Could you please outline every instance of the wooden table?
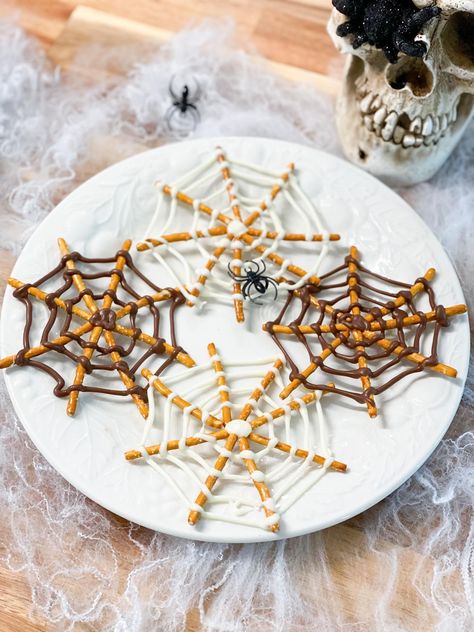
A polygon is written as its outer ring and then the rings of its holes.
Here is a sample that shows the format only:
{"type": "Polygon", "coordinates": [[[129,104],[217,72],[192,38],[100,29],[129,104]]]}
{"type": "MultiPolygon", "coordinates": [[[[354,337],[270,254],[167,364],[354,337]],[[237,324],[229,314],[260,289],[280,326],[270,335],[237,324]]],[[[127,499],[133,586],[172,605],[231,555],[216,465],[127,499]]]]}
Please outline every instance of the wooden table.
{"type": "MultiPolygon", "coordinates": [[[[243,43],[251,42],[259,52],[275,63],[275,70],[292,79],[312,82],[333,95],[337,90],[337,80],[343,61],[334,48],[326,32],[326,24],[330,11],[330,0],[135,0],[129,3],[122,0],[85,0],[79,7],[75,0],[1,0],[0,16],[19,12],[18,20],[25,30],[39,40],[53,60],[73,72],[80,72],[85,70],[70,64],[79,46],[95,41],[110,45],[133,41],[147,41],[156,46],[194,18],[232,16],[236,21],[238,39],[243,43]]],[[[347,621],[356,620],[369,609],[375,610],[380,590],[376,557],[360,545],[363,537],[356,518],[324,532],[338,603],[342,603],[347,621]]],[[[37,613],[31,612],[30,589],[22,576],[0,567],[0,632],[24,632],[62,629],[48,624],[37,613]]],[[[402,629],[430,630],[433,622],[433,615],[410,584],[411,571],[417,566],[429,577],[432,562],[408,550],[403,556],[404,563],[392,599],[402,629]]],[[[13,264],[12,255],[0,249],[0,278],[4,280],[13,264]]],[[[200,630],[197,613],[190,613],[188,630],[200,630]]],[[[395,545],[381,542],[378,548],[390,551],[395,545]]],[[[4,296],[4,281],[0,280],[0,295],[4,296]]],[[[454,584],[459,585],[460,577],[452,577],[454,584]]]]}

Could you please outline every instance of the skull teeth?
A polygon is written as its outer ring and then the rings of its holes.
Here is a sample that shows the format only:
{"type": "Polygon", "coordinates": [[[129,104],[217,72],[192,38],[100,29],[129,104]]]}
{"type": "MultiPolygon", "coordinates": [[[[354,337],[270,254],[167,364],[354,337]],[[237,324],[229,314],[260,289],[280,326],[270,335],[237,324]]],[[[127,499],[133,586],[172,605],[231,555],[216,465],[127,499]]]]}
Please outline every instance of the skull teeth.
{"type": "Polygon", "coordinates": [[[406,148],[434,145],[443,137],[450,126],[454,124],[457,119],[459,100],[454,104],[450,111],[441,115],[429,114],[424,117],[418,116],[412,119],[405,113],[399,113],[393,110],[389,110],[382,100],[380,96],[372,93],[359,95],[359,107],[364,125],[367,130],[374,133],[386,142],[391,142],[406,148]]]}

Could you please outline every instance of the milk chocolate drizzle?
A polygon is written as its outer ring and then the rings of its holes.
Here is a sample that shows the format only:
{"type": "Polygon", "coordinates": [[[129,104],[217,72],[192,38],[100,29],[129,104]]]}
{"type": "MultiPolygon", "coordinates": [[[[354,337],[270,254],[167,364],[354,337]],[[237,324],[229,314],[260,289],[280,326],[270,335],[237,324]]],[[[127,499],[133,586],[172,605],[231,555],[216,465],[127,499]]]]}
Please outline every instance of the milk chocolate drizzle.
{"type": "MultiPolygon", "coordinates": [[[[135,275],[154,293],[163,292],[162,288],[157,286],[136,267],[129,252],[121,249],[112,258],[87,258],[74,251],[63,256],[57,266],[34,283],[26,284],[14,291],[13,295],[24,304],[26,314],[23,335],[23,347],[15,356],[15,365],[29,365],[46,373],[55,380],[54,394],[58,397],[65,397],[74,391],[98,393],[117,396],[137,394],[146,402],[148,385],[142,386],[136,384],[132,387],[119,389],[82,384],[66,386],[65,378],[55,369],[43,362],[25,355],[32,347],[30,336],[33,323],[33,302],[28,290],[33,287],[38,288],[61,274],[63,282],[59,288],[47,294],[45,303],[49,311],[47,322],[41,334],[40,344],[82,366],[86,373],[121,371],[134,380],[140,368],[150,357],[164,355],[164,338],[160,336],[161,315],[158,307],[151,296],[139,294],[127,280],[125,272],[127,268],[135,275]],[[112,306],[120,308],[128,306],[130,310],[126,325],[134,332],[126,346],[117,344],[110,346],[101,344],[102,336],[96,344],[89,339],[90,331],[85,338],[74,334],[71,327],[74,306],[78,305],[87,293],[98,303],[109,295],[113,300],[112,306]],[[145,309],[153,318],[152,336],[158,341],[147,347],[131,365],[126,360],[134,351],[142,331],[137,324],[138,309],[135,301],[145,298],[147,302],[145,309]],[[108,289],[99,292],[87,289],[70,298],[64,296],[73,285],[73,275],[80,273],[83,281],[106,279],[114,275],[120,277],[117,290],[108,289]],[[75,266],[80,263],[86,266],[101,266],[115,263],[118,257],[125,258],[125,267],[123,271],[114,267],[94,272],[80,270],[75,266]],[[50,337],[57,338],[57,334],[52,335],[52,331],[62,319],[59,336],[66,336],[72,340],[64,345],[51,343],[50,337]],[[90,360],[78,350],[73,351],[74,342],[82,349],[93,348],[95,357],[105,360],[101,362],[90,360]],[[55,302],[59,297],[65,302],[66,310],[61,309],[55,302]],[[121,360],[114,362],[110,357],[111,352],[118,352],[121,360]],[[69,269],[65,266],[69,260],[74,262],[74,268],[69,269]]],[[[174,349],[166,358],[156,372],[157,376],[184,350],[176,342],[175,317],[176,308],[185,302],[183,295],[175,289],[166,288],[170,296],[169,324],[170,342],[174,349]]],[[[91,315],[88,322],[113,332],[116,324],[116,314],[113,308],[99,310],[91,315]]],[[[121,335],[115,331],[115,336],[121,335]]]]}
{"type": "Polygon", "coordinates": [[[283,307],[275,320],[267,323],[265,328],[283,353],[290,368],[290,380],[298,379],[306,389],[328,391],[353,399],[358,403],[369,404],[370,398],[383,392],[410,374],[417,373],[438,363],[438,343],[441,328],[450,325],[443,305],[437,305],[433,289],[423,276],[415,280],[424,287],[420,294],[427,296],[431,310],[435,312],[434,325],[429,356],[393,375],[405,356],[414,353],[423,353],[421,347],[428,322],[425,313],[417,309],[408,284],[385,277],[366,268],[353,256],[347,255],[343,264],[322,275],[318,285],[308,284],[296,291],[290,291],[283,307]],[[359,380],[363,375],[376,380],[389,372],[388,378],[377,386],[372,385],[361,392],[340,386],[313,382],[302,374],[296,362],[274,329],[276,325],[281,325],[286,315],[296,300],[300,301],[300,312],[288,326],[304,348],[311,363],[329,376],[349,380],[359,380]],[[390,312],[385,318],[396,319],[396,328],[390,331],[396,335],[388,339],[390,344],[386,349],[379,346],[376,342],[386,338],[387,329],[382,307],[390,312]],[[380,326],[380,330],[375,330],[371,338],[359,336],[357,341],[352,333],[371,330],[371,326],[364,316],[369,316],[380,326]],[[317,319],[309,324],[314,334],[304,334],[299,329],[307,316],[312,316],[317,313],[317,319]],[[403,319],[411,315],[418,315],[419,323],[410,326],[409,340],[404,328],[403,319]],[[319,353],[330,348],[331,353],[326,360],[321,359],[319,353]],[[403,309],[394,303],[399,296],[405,299],[403,309]],[[331,345],[335,338],[342,339],[342,344],[334,349],[331,345]],[[350,289],[357,291],[357,301],[350,301],[350,289]],[[372,285],[370,278],[383,282],[384,288],[372,285]],[[319,342],[318,353],[312,352],[312,340],[319,342]],[[366,358],[367,366],[362,368],[357,366],[361,357],[366,358]],[[351,272],[348,268],[349,264],[357,265],[357,272],[351,272]],[[310,300],[314,295],[320,307],[316,308],[310,300]],[[403,347],[402,353],[393,354],[394,348],[403,347]],[[339,362],[328,364],[330,357],[336,358],[339,362]],[[359,307],[360,315],[352,313],[354,307],[359,307]],[[337,329],[337,324],[346,325],[346,330],[337,329]],[[328,315],[327,306],[335,309],[328,315]],[[354,366],[358,368],[344,368],[344,364],[354,366]],[[322,331],[323,324],[331,331],[322,331]],[[350,278],[354,284],[349,286],[350,278]]]}

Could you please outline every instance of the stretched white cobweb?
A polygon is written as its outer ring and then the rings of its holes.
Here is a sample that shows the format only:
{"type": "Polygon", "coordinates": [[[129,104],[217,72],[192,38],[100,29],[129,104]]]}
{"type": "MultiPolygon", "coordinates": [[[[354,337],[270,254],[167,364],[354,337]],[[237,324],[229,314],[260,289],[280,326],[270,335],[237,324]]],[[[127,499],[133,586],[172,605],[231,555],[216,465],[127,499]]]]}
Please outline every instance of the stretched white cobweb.
{"type": "MultiPolygon", "coordinates": [[[[237,320],[244,321],[243,300],[249,295],[256,299],[262,298],[255,285],[246,286],[250,260],[254,261],[253,270],[257,269],[277,282],[280,289],[297,288],[315,277],[328,251],[330,241],[339,239],[338,235],[327,232],[314,204],[299,184],[293,163],[277,171],[241,161],[227,158],[222,148],[218,146],[209,157],[171,183],[157,183],[159,192],[156,210],[138,247],[139,251],[149,250],[186,297],[188,304],[195,305],[211,299],[234,304],[237,320]],[[299,245],[298,251],[309,252],[303,245],[319,241],[317,248],[311,247],[311,263],[306,271],[294,261],[295,246],[299,245]],[[180,206],[186,217],[184,227],[177,233],[176,224],[182,214],[180,206]],[[298,233],[288,226],[298,224],[298,233]],[[232,278],[229,271],[238,278],[232,278]]],[[[268,295],[273,296],[273,283],[267,287],[268,295]]]]}
{"type": "Polygon", "coordinates": [[[125,453],[128,459],[144,459],[174,490],[183,504],[183,521],[187,513],[189,522],[194,525],[199,519],[218,520],[278,531],[281,516],[331,469],[344,471],[345,465],[335,461],[330,450],[320,393],[306,393],[282,403],[278,398],[278,391],[283,384],[282,374],[283,362],[276,357],[253,361],[231,362],[221,360],[214,345],[209,344],[210,360],[202,365],[161,379],[148,372],[149,385],[150,412],[138,448],[125,453]]]}

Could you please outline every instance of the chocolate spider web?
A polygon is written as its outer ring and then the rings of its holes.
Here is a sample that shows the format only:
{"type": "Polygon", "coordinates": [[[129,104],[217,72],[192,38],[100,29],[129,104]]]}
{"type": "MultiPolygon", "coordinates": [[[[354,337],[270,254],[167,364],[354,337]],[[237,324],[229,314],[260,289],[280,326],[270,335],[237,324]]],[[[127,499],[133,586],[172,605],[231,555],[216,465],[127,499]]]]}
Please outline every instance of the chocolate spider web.
{"type": "Polygon", "coordinates": [[[76,252],[70,252],[65,241],[59,238],[58,243],[62,257],[57,266],[33,283],[24,283],[15,279],[9,279],[9,285],[15,288],[13,296],[23,303],[26,315],[23,336],[23,348],[15,354],[0,360],[0,369],[12,366],[30,366],[47,374],[56,382],[53,392],[57,397],[69,397],[67,411],[70,416],[75,413],[80,392],[97,393],[116,396],[131,396],[143,417],[148,415],[147,398],[148,383],[143,386],[136,383],[135,376],[144,362],[166,356],[156,371],[157,375],[175,359],[189,367],[195,364],[177,343],[174,324],[175,310],[185,300],[177,290],[160,288],[143,275],[135,265],[129,252],[131,241],[127,240],[113,257],[99,258],[87,258],[76,252]],[[49,353],[70,360],[76,367],[74,381],[67,386],[64,376],[49,363],[35,359],[49,353]],[[31,346],[32,327],[35,323],[32,296],[46,306],[48,315],[37,346],[31,346]],[[84,383],[86,376],[94,374],[103,379],[112,372],[117,372],[124,385],[123,389],[84,383]],[[158,305],[162,301],[170,304],[169,314],[170,344],[160,335],[161,315],[158,305]],[[153,319],[152,334],[145,334],[137,325],[137,317],[146,313],[153,319]],[[140,294],[127,279],[126,271],[136,276],[151,294],[140,294]],[[59,287],[49,292],[43,291],[42,286],[57,280],[60,275],[63,281],[59,287]],[[105,290],[96,291],[87,286],[88,282],[100,282],[109,279],[105,290]],[[139,342],[146,348],[130,363],[139,342]],[[85,322],[80,326],[72,330],[73,316],[85,322]],[[117,343],[117,336],[128,341],[126,345],[117,343]],[[118,322],[126,318],[125,325],[118,322]],[[76,294],[71,296],[71,290],[76,290],[76,294]]]}
{"type": "Polygon", "coordinates": [[[244,271],[245,255],[257,262],[265,261],[270,267],[268,273],[286,290],[290,284],[281,276],[287,271],[297,279],[291,282],[296,287],[313,280],[328,250],[328,242],[339,240],[339,235],[326,232],[315,206],[300,187],[294,174],[295,166],[291,163],[286,171],[279,173],[241,161],[229,160],[221,147],[217,147],[215,155],[204,161],[196,168],[184,174],[171,185],[161,183],[157,208],[143,240],[137,247],[139,251],[149,250],[173,278],[190,305],[199,304],[203,297],[233,303],[237,321],[242,323],[244,316],[242,281],[229,277],[228,266],[236,277],[244,271]],[[290,258],[284,257],[279,253],[282,243],[323,242],[309,270],[305,271],[290,258]],[[297,215],[304,223],[306,232],[292,233],[285,230],[274,205],[281,197],[285,201],[285,214],[297,215]],[[168,233],[176,218],[178,204],[193,209],[191,228],[183,232],[168,233]],[[187,242],[194,244],[204,261],[202,267],[194,270],[176,246],[187,242]],[[165,223],[159,230],[158,236],[150,236],[160,215],[163,202],[167,197],[171,202],[165,223]],[[201,187],[205,187],[205,197],[198,198],[201,187]],[[180,272],[175,271],[172,261],[180,267],[180,272]],[[202,219],[209,219],[205,226],[202,219]]]}
{"type": "Polygon", "coordinates": [[[329,448],[320,394],[310,393],[289,399],[283,406],[269,393],[272,385],[283,386],[281,374],[284,364],[279,358],[232,363],[222,360],[212,342],[208,347],[210,361],[186,372],[159,378],[146,369],[141,372],[165,402],[159,410],[159,416],[155,414],[154,398],[150,397],[150,413],[144,428],[140,446],[125,453],[126,460],[143,459],[173,487],[188,509],[188,522],[194,526],[202,518],[252,525],[277,532],[281,514],[289,508],[330,469],[344,473],[346,465],[334,459],[329,448]],[[257,503],[249,496],[236,495],[235,489],[228,490],[229,483],[253,485],[257,493],[257,503]],[[293,430],[298,421],[304,425],[302,447],[295,447],[293,430]],[[160,444],[148,444],[151,432],[157,421],[160,426],[160,444]],[[246,515],[254,511],[265,513],[265,519],[253,520],[246,515]],[[227,506],[227,513],[214,512],[209,508],[217,504],[227,506]],[[250,378],[261,377],[257,387],[249,390],[250,378]],[[172,389],[175,384],[179,384],[180,395],[172,389]],[[321,454],[315,454],[316,441],[321,454]],[[179,471],[181,478],[170,473],[179,471]],[[231,470],[237,464],[237,473],[231,470]],[[246,398],[238,403],[242,395],[246,398]]]}
{"type": "Polygon", "coordinates": [[[375,397],[409,375],[430,369],[451,377],[456,377],[456,370],[439,362],[438,346],[441,329],[449,325],[449,317],[466,312],[465,304],[446,307],[437,304],[430,282],[436,272],[432,268],[412,285],[383,277],[360,264],[356,247],[352,247],[343,264],[321,276],[317,284],[309,285],[290,293],[285,304],[275,320],[264,325],[284,355],[290,367],[290,382],[279,394],[283,400],[300,384],[311,390],[331,391],[366,405],[370,416],[377,416],[375,397]],[[292,336],[301,343],[309,361],[305,369],[301,370],[281,339],[281,334],[292,336]],[[362,387],[359,391],[337,385],[332,386],[308,380],[318,370],[334,379],[341,378],[346,382],[359,381],[362,387]],[[429,356],[422,355],[422,348],[430,323],[434,324],[429,356]],[[282,324],[295,300],[300,302],[300,311],[288,325],[282,324]],[[415,305],[420,294],[428,298],[429,311],[419,311],[415,305]],[[406,366],[398,373],[394,371],[404,361],[412,362],[413,367],[406,366]],[[313,341],[317,342],[317,351],[313,351],[313,341]],[[387,374],[387,379],[382,381],[383,374],[387,374]],[[371,384],[376,379],[378,386],[371,384]],[[387,338],[387,332],[394,334],[387,338]]]}

